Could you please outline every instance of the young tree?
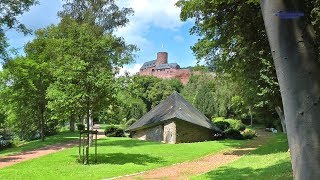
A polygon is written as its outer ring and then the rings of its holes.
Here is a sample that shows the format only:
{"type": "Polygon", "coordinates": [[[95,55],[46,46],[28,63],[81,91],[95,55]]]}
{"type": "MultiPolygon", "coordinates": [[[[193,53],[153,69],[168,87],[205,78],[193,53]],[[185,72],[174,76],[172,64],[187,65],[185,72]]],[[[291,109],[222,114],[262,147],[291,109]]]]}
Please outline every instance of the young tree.
{"type": "Polygon", "coordinates": [[[297,0],[293,1],[285,0],[261,0],[261,7],[267,33],[276,69],[281,91],[289,143],[292,165],[295,179],[318,179],[320,176],[320,119],[320,69],[319,52],[317,49],[314,32],[308,18],[310,16],[306,6],[307,4],[297,0]]]}

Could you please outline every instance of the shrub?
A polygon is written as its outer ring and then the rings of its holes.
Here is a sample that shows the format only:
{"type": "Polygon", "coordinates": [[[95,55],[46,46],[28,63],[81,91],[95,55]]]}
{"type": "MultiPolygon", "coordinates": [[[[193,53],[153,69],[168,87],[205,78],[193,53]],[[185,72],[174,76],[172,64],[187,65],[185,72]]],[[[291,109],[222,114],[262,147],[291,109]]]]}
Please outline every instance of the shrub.
{"type": "Polygon", "coordinates": [[[137,119],[133,118],[129,119],[125,124],[128,128],[130,126],[137,121],[137,119]]]}
{"type": "Polygon", "coordinates": [[[85,125],[83,124],[77,124],[77,129],[80,131],[85,129],[85,125]]]}
{"type": "Polygon", "coordinates": [[[226,129],[228,130],[224,131],[224,133],[227,138],[240,140],[244,139],[242,134],[241,134],[239,130],[233,129],[226,129]]]}
{"type": "Polygon", "coordinates": [[[45,133],[44,131],[45,136],[51,136],[57,134],[57,130],[58,122],[57,120],[52,120],[48,122],[47,123],[45,126],[45,133]]]}
{"type": "Polygon", "coordinates": [[[230,125],[228,122],[224,121],[219,121],[214,123],[220,130],[224,131],[228,129],[229,129],[230,125]]]}
{"type": "Polygon", "coordinates": [[[242,134],[243,138],[246,139],[253,139],[251,138],[256,137],[256,132],[253,130],[247,129],[243,131],[242,134]]]}
{"type": "Polygon", "coordinates": [[[124,134],[124,129],[121,127],[113,125],[109,125],[111,126],[107,126],[105,130],[105,135],[111,137],[122,137],[126,136],[124,134]]]}
{"type": "Polygon", "coordinates": [[[227,123],[231,126],[227,127],[231,129],[237,129],[235,130],[241,131],[245,130],[246,127],[245,126],[240,120],[232,119],[215,118],[214,118],[213,121],[216,124],[220,122],[225,122],[226,125],[227,123]]]}
{"type": "Polygon", "coordinates": [[[13,136],[10,134],[6,134],[8,133],[2,132],[0,130],[0,150],[2,150],[6,148],[12,147],[13,145],[13,136]]]}

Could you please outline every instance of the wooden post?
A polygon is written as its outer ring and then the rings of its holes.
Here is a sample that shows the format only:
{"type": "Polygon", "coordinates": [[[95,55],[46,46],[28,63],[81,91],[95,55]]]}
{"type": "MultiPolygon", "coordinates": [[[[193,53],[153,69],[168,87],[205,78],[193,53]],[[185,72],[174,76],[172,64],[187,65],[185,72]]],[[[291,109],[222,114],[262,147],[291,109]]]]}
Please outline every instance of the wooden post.
{"type": "Polygon", "coordinates": [[[81,130],[79,133],[79,160],[81,160],[81,130]]]}
{"type": "Polygon", "coordinates": [[[95,139],[95,163],[97,163],[97,137],[98,131],[96,130],[95,134],[96,132],[95,136],[96,134],[95,139]]]}

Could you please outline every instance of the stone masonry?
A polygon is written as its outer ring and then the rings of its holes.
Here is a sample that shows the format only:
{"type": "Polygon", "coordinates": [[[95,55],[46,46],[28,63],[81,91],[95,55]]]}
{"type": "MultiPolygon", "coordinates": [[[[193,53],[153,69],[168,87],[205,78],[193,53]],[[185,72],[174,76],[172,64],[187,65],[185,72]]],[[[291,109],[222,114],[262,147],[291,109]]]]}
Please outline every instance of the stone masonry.
{"type": "Polygon", "coordinates": [[[147,75],[156,76],[156,77],[165,79],[176,78],[180,80],[183,84],[187,84],[189,79],[191,75],[191,70],[189,69],[181,69],[179,65],[176,63],[168,63],[168,53],[166,52],[158,52],[157,55],[157,59],[152,61],[145,62],[141,68],[140,67],[139,75],[147,75]]]}
{"type": "Polygon", "coordinates": [[[142,140],[157,141],[161,141],[165,143],[173,144],[177,143],[196,142],[204,141],[213,139],[213,131],[209,129],[200,126],[184,121],[178,119],[174,119],[171,121],[166,122],[163,124],[152,127],[143,129],[136,131],[135,132],[132,137],[135,138],[142,140]]]}

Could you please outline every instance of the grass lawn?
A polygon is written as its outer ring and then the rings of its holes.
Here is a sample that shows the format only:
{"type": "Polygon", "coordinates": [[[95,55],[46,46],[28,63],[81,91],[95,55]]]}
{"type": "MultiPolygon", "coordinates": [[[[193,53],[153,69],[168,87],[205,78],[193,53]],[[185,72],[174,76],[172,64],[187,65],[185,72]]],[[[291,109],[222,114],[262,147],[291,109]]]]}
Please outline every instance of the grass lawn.
{"type": "Polygon", "coordinates": [[[41,140],[37,140],[25,142],[21,144],[20,144],[16,147],[11,148],[0,151],[0,157],[2,156],[14,154],[25,151],[27,151],[42,147],[49,145],[60,143],[67,142],[74,139],[78,139],[79,133],[77,132],[71,132],[67,131],[65,132],[60,132],[59,134],[52,136],[46,137],[45,141],[43,143],[41,140]]]}
{"type": "Polygon", "coordinates": [[[241,158],[234,162],[222,167],[216,169],[212,171],[202,175],[193,177],[192,179],[213,179],[217,180],[222,179],[246,179],[244,180],[253,179],[253,180],[260,179],[293,179],[289,152],[287,152],[288,148],[288,144],[286,136],[283,134],[274,135],[273,139],[270,143],[259,148],[253,151],[249,154],[241,158]]]}
{"type": "MultiPolygon", "coordinates": [[[[128,138],[106,138],[98,140],[98,163],[90,165],[83,165],[77,162],[78,152],[78,148],[76,147],[68,149],[52,154],[4,168],[0,170],[0,179],[100,179],[107,178],[134,173],[152,169],[194,159],[209,154],[219,152],[226,149],[239,146],[249,141],[228,140],[222,141],[215,141],[194,143],[174,144],[164,144],[156,142],[148,142],[136,140],[128,138]]],[[[91,148],[91,152],[95,151],[91,148]]]]}

